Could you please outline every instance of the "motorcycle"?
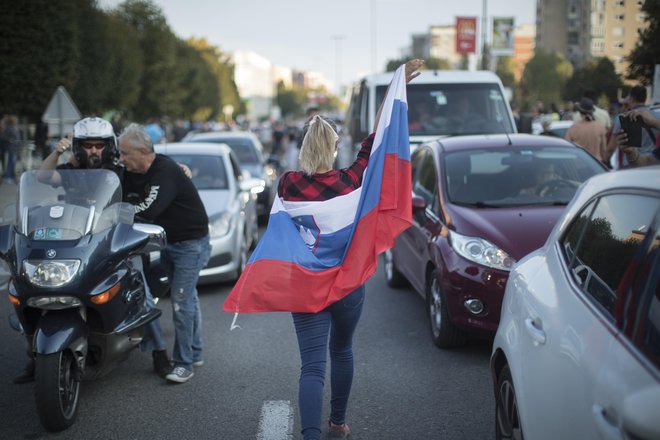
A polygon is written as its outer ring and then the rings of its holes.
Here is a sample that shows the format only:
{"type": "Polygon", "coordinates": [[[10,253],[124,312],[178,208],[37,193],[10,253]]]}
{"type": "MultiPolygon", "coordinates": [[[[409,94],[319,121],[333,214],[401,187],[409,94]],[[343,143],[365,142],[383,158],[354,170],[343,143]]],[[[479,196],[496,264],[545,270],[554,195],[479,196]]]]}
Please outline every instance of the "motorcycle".
{"type": "Polygon", "coordinates": [[[160,316],[161,311],[147,305],[143,267],[150,253],[163,249],[166,243],[165,231],[159,226],[134,222],[134,207],[122,201],[121,185],[116,173],[106,170],[38,170],[25,172],[20,178],[16,224],[0,226],[0,256],[10,267],[11,277],[8,285],[9,297],[16,313],[12,326],[27,337],[35,363],[35,396],[39,418],[47,431],[60,431],[72,426],[78,413],[81,382],[105,375],[145,339],[145,326],[160,316]]]}

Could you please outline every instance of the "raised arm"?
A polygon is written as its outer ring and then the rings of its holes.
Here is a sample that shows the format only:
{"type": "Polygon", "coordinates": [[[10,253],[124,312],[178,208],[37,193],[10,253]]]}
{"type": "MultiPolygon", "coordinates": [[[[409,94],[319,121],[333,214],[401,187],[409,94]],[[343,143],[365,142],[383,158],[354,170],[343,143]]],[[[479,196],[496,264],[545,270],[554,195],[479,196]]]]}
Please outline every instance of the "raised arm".
{"type": "MultiPolygon", "coordinates": [[[[415,59],[407,61],[405,65],[405,69],[406,83],[408,83],[420,74],[419,70],[424,63],[424,61],[420,59],[415,59]]],[[[372,132],[376,131],[384,103],[390,90],[390,86],[389,85],[387,91],[380,105],[379,109],[377,113],[374,127],[372,132]]]]}

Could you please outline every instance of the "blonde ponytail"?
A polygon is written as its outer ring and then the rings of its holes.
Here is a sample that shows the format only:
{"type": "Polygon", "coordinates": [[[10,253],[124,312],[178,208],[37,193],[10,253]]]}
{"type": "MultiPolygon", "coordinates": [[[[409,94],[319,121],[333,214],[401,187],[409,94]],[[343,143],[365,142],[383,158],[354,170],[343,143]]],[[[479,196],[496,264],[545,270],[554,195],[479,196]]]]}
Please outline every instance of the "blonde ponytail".
{"type": "Polygon", "coordinates": [[[334,161],[336,146],[339,138],[336,129],[336,124],[331,120],[317,115],[306,122],[303,132],[303,140],[299,155],[299,162],[301,170],[306,174],[311,176],[320,169],[331,169],[334,161]]]}

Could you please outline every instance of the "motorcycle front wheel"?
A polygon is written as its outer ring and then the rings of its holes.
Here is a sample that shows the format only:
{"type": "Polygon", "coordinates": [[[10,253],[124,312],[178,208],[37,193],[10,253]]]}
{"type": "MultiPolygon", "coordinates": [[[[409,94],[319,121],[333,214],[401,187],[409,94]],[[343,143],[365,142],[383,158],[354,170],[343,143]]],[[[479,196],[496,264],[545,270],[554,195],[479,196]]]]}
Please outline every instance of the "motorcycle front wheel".
{"type": "Polygon", "coordinates": [[[46,430],[55,432],[65,430],[73,424],[77,415],[80,383],[76,378],[75,369],[75,360],[71,351],[67,350],[47,355],[36,355],[35,384],[35,395],[38,415],[42,424],[46,430]]]}

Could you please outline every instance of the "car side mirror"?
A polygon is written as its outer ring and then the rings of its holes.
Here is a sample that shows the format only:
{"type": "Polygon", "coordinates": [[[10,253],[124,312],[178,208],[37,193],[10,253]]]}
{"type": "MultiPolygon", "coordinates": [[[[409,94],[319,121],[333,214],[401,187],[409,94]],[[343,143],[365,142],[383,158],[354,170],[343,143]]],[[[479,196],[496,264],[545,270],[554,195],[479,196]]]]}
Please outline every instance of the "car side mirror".
{"type": "Polygon", "coordinates": [[[420,212],[424,212],[427,206],[426,200],[422,198],[423,197],[413,195],[412,198],[412,209],[413,215],[419,214],[420,212]]]}

